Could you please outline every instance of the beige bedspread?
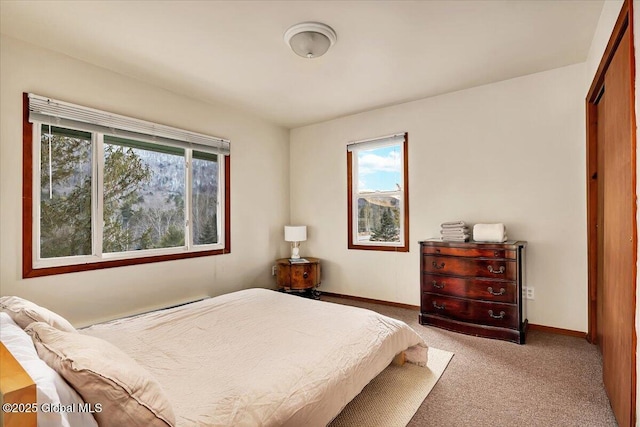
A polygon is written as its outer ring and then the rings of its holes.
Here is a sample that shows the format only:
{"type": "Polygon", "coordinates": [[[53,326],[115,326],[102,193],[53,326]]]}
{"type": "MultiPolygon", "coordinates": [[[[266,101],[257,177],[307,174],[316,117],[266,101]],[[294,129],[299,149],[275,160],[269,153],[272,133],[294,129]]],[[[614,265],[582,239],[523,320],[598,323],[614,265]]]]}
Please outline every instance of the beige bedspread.
{"type": "Polygon", "coordinates": [[[103,338],[123,350],[151,372],[163,387],[174,409],[178,426],[323,426],[330,422],[364,386],[387,366],[398,352],[413,346],[411,353],[414,362],[426,363],[426,344],[412,329],[402,322],[367,310],[301,298],[263,289],[249,289],[170,309],[119,320],[86,328],[81,333],[103,338]]]}

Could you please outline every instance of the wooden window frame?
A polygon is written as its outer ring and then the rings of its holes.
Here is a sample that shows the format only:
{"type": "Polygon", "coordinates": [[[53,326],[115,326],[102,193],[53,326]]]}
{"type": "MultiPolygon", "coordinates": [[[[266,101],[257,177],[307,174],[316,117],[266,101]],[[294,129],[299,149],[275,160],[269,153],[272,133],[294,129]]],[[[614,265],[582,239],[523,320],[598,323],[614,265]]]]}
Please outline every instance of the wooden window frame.
{"type": "Polygon", "coordinates": [[[231,252],[230,201],[230,155],[224,155],[224,248],[218,249],[193,251],[172,254],[152,255],[100,261],[78,264],[49,267],[34,268],[33,249],[33,154],[33,125],[29,120],[29,102],[28,93],[23,93],[23,144],[22,227],[22,278],[29,278],[68,273],[94,270],[167,261],[225,254],[231,252]]]}
{"type": "Polygon", "coordinates": [[[403,190],[404,194],[403,201],[403,222],[404,226],[403,233],[403,246],[361,244],[355,243],[353,237],[354,226],[353,221],[353,215],[354,211],[353,202],[353,155],[351,151],[347,150],[347,213],[348,217],[347,226],[347,235],[348,249],[399,252],[409,252],[409,190],[408,167],[408,133],[404,133],[403,150],[403,190]]]}

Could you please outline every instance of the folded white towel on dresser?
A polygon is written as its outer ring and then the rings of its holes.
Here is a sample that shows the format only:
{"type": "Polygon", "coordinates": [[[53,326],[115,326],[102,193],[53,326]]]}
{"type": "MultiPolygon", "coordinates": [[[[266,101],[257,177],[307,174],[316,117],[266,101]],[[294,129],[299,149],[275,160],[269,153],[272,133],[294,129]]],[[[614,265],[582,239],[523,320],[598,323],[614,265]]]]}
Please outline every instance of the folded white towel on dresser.
{"type": "Polygon", "coordinates": [[[504,224],[500,223],[494,224],[478,224],[474,225],[473,230],[473,238],[475,241],[486,242],[495,242],[499,243],[504,242],[507,240],[506,228],[504,224]]]}
{"type": "Polygon", "coordinates": [[[450,222],[445,222],[441,224],[442,229],[455,228],[465,227],[466,225],[467,224],[463,221],[452,221],[450,222]]]}
{"type": "Polygon", "coordinates": [[[455,228],[445,228],[441,229],[441,234],[444,235],[449,235],[454,234],[452,235],[469,233],[469,228],[467,227],[457,227],[455,228]]]}

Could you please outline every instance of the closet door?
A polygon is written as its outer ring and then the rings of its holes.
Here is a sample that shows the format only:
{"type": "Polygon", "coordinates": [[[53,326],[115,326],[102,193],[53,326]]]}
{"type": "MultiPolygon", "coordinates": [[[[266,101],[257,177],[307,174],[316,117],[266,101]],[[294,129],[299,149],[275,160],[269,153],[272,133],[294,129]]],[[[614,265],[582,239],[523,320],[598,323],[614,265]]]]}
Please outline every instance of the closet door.
{"type": "Polygon", "coordinates": [[[597,139],[599,142],[597,148],[597,216],[596,225],[597,247],[597,273],[596,290],[598,298],[596,306],[596,320],[596,339],[593,343],[597,343],[602,351],[604,318],[603,307],[604,283],[604,231],[605,227],[604,220],[604,201],[605,195],[604,191],[605,173],[604,163],[605,155],[605,146],[604,142],[605,138],[605,116],[604,99],[607,93],[603,93],[600,98],[599,107],[597,110],[597,139]]]}
{"type": "Polygon", "coordinates": [[[634,178],[635,160],[633,132],[632,102],[631,49],[630,32],[627,27],[604,77],[604,95],[598,104],[599,130],[598,151],[603,153],[602,162],[604,169],[604,180],[599,198],[603,207],[602,251],[599,256],[600,275],[602,282],[598,287],[601,293],[598,297],[598,332],[603,359],[603,380],[614,412],[620,426],[628,426],[632,424],[635,366],[634,330],[635,314],[635,212],[635,185],[634,178]]]}

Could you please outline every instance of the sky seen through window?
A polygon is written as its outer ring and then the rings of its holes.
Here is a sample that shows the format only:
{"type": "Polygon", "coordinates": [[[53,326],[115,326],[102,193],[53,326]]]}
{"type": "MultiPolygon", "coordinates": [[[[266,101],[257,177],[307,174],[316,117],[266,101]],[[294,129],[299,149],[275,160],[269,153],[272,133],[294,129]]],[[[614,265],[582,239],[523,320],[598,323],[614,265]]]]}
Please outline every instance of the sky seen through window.
{"type": "Polygon", "coordinates": [[[391,146],[359,151],[358,154],[358,187],[360,192],[379,191],[397,191],[402,184],[401,171],[401,155],[400,146],[391,146]]]}

